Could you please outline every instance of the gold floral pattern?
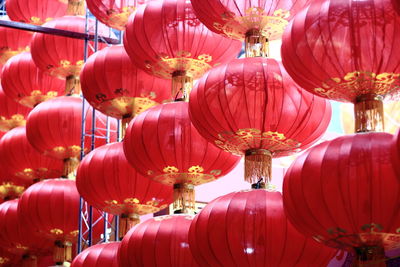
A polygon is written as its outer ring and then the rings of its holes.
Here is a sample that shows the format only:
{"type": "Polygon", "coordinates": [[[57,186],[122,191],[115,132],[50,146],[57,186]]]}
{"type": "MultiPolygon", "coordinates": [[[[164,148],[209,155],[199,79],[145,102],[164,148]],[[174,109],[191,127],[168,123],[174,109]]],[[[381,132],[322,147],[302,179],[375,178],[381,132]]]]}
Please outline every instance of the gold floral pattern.
{"type": "Polygon", "coordinates": [[[18,98],[18,102],[24,106],[33,107],[40,103],[56,97],[58,96],[58,92],[54,91],[50,91],[46,93],[41,92],[43,91],[37,90],[33,90],[30,95],[23,95],[18,98]]]}
{"type": "Polygon", "coordinates": [[[79,60],[74,63],[69,62],[71,61],[65,60],[60,60],[60,62],[56,65],[48,65],[47,68],[49,72],[50,75],[58,77],[62,79],[67,77],[70,76],[79,76],[80,71],[84,63],[84,61],[83,60],[79,60]]]}
{"type": "Polygon", "coordinates": [[[132,6],[126,6],[128,7],[124,7],[120,10],[111,8],[106,11],[108,17],[104,17],[103,19],[106,23],[109,26],[115,29],[121,30],[121,31],[125,30],[125,27],[128,21],[129,17],[136,9],[136,7],[132,6]]]}
{"type": "Polygon", "coordinates": [[[56,229],[51,229],[50,232],[51,234],[58,235],[62,235],[64,233],[63,230],[55,228],[56,229]]]}
{"type": "Polygon", "coordinates": [[[55,157],[59,159],[78,158],[79,158],[81,151],[81,147],[77,145],[73,145],[71,146],[66,147],[60,146],[54,147],[53,149],[45,151],[44,154],[50,156],[55,157]]]}
{"type": "Polygon", "coordinates": [[[4,198],[12,196],[18,197],[24,192],[25,188],[24,186],[20,186],[16,185],[11,182],[3,182],[0,186],[0,198],[4,199],[4,198]]]}
{"type": "Polygon", "coordinates": [[[5,257],[0,257],[0,264],[5,264],[9,262],[11,260],[9,258],[5,257]]]}
{"type": "Polygon", "coordinates": [[[26,124],[26,120],[23,114],[15,114],[8,118],[3,116],[0,116],[0,131],[2,131],[6,132],[16,127],[23,126],[26,124]]]}
{"type": "Polygon", "coordinates": [[[116,200],[106,200],[105,202],[106,206],[104,207],[104,211],[108,212],[108,213],[116,215],[125,214],[132,214],[143,215],[157,212],[160,210],[164,209],[169,205],[165,204],[160,204],[165,200],[161,199],[154,199],[145,203],[141,203],[141,201],[137,198],[128,198],[120,202],[116,200]]]}
{"type": "Polygon", "coordinates": [[[4,47],[0,48],[0,64],[5,64],[8,60],[9,59],[14,56],[23,52],[25,52],[30,51],[30,50],[29,46],[25,47],[24,47],[17,50],[12,50],[12,49],[8,47],[4,47]]]}

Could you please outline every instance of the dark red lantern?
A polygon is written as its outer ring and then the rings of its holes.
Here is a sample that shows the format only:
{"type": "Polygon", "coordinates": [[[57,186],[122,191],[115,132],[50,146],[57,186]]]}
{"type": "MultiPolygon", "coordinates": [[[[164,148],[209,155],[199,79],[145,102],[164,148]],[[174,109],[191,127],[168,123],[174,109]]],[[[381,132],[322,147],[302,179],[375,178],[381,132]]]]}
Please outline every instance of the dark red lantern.
{"type": "Polygon", "coordinates": [[[326,266],[338,251],[320,244],[297,231],[287,219],[283,207],[282,196],[280,192],[259,189],[232,193],[218,198],[207,205],[194,219],[190,227],[189,240],[190,248],[195,259],[200,266],[237,266],[250,267],[254,266],[277,267],[285,267],[294,266],[298,267],[321,266],[326,266]]]}
{"type": "Polygon", "coordinates": [[[7,60],[13,56],[25,51],[29,51],[29,47],[31,39],[33,35],[32,32],[5,27],[0,27],[0,69],[7,61],[7,60]]]}
{"type": "Polygon", "coordinates": [[[31,110],[31,108],[25,107],[21,105],[14,101],[5,94],[2,88],[0,88],[0,131],[6,132],[16,127],[20,126],[24,126],[26,123],[26,118],[31,110]]]}
{"type": "Polygon", "coordinates": [[[331,109],[329,101],[322,99],[303,90],[296,85],[285,71],[281,63],[276,60],[258,57],[252,58],[236,59],[227,64],[216,67],[202,77],[190,95],[190,114],[193,124],[206,139],[224,150],[237,155],[245,155],[245,179],[253,184],[263,178],[269,180],[271,176],[271,163],[272,157],[286,156],[300,151],[310,146],[322,136],[326,130],[331,118],[331,109]]]}
{"type": "Polygon", "coordinates": [[[181,94],[185,97],[185,89],[191,88],[193,79],[197,79],[214,66],[218,64],[224,63],[236,58],[241,48],[241,43],[237,41],[225,38],[210,31],[197,19],[192,8],[190,1],[182,0],[164,0],[162,1],[150,1],[145,5],[140,6],[134,15],[130,17],[124,37],[124,45],[127,52],[133,62],[140,68],[156,76],[167,79],[173,78],[173,97],[177,98],[181,94]]]}
{"type": "Polygon", "coordinates": [[[383,130],[383,112],[382,97],[390,98],[397,95],[400,87],[400,54],[397,50],[397,45],[400,41],[400,17],[394,12],[391,0],[373,0],[359,1],[348,0],[344,1],[312,1],[310,6],[296,16],[287,28],[283,38],[282,55],[283,63],[287,71],[298,84],[311,92],[326,98],[339,101],[355,103],[355,132],[383,130]]]}
{"type": "Polygon", "coordinates": [[[123,47],[124,46],[111,46],[97,52],[90,57],[85,64],[80,75],[83,94],[90,104],[105,114],[119,119],[123,119],[128,122],[136,115],[143,111],[168,99],[171,99],[171,88],[170,83],[162,79],[151,76],[134,66],[131,62],[123,47]]]}
{"type": "Polygon", "coordinates": [[[121,242],[118,254],[121,266],[135,266],[142,267],[146,266],[163,267],[193,267],[198,266],[195,262],[192,254],[189,248],[188,235],[190,225],[193,217],[189,215],[169,215],[165,216],[161,216],[149,219],[130,230],[121,242]]]}
{"type": "Polygon", "coordinates": [[[83,198],[90,204],[99,209],[114,215],[120,215],[120,237],[122,238],[130,228],[139,222],[139,216],[156,212],[167,207],[173,200],[173,192],[171,187],[151,180],[137,172],[128,162],[124,154],[122,143],[113,143],[97,148],[85,157],[80,164],[77,173],[76,181],[78,190],[83,198]]]}
{"type": "Polygon", "coordinates": [[[377,264],[373,266],[385,266],[383,262],[385,259],[384,250],[399,247],[400,243],[400,214],[398,214],[400,185],[394,171],[390,156],[390,150],[392,135],[385,133],[372,133],[367,133],[343,136],[320,144],[310,149],[295,160],[285,175],[283,194],[285,209],[289,218],[299,231],[318,240],[326,245],[355,252],[360,263],[367,264],[377,264]]]}
{"type": "MultiPolygon", "coordinates": [[[[81,153],[82,114],[83,112],[85,120],[85,133],[89,133],[85,138],[85,145],[84,152],[91,151],[91,140],[90,135],[92,127],[92,108],[86,104],[82,113],[83,106],[82,100],[78,97],[68,96],[63,97],[58,97],[42,103],[37,106],[32,111],[28,119],[26,129],[26,134],[29,142],[36,150],[45,155],[58,159],[64,160],[64,171],[63,176],[66,176],[74,171],[78,164],[81,153]]],[[[103,145],[107,142],[107,126],[110,130],[110,141],[116,141],[116,124],[115,120],[108,120],[105,116],[100,113],[96,113],[95,130],[95,136],[94,145],[97,147],[103,145]]]]}
{"type": "Polygon", "coordinates": [[[120,243],[121,242],[112,242],[110,243],[98,244],[90,247],[86,249],[78,255],[73,261],[71,267],[103,267],[107,266],[112,267],[119,267],[119,261],[117,255],[120,243]]]}
{"type": "MultiPolygon", "coordinates": [[[[32,39],[31,48],[32,58],[38,68],[44,72],[62,79],[66,79],[66,93],[79,93],[80,91],[79,73],[84,63],[84,53],[85,41],[80,39],[71,38],[48,34],[40,33],[35,33],[32,39]]],[[[43,24],[43,26],[57,29],[71,31],[81,33],[85,33],[85,18],[78,16],[64,16],[43,24]]],[[[95,28],[94,20],[88,19],[88,34],[94,34],[95,28]]],[[[109,30],[104,26],[99,26],[98,33],[101,36],[109,36],[109,30]]],[[[98,48],[101,49],[107,46],[106,44],[99,42],[98,48]]],[[[88,49],[88,57],[94,52],[90,49],[88,49]]],[[[88,43],[93,45],[93,40],[88,43]]]]}
{"type": "Polygon", "coordinates": [[[54,77],[45,74],[36,67],[29,52],[25,52],[11,58],[3,68],[1,79],[1,83],[5,94],[17,102],[23,105],[31,108],[44,101],[64,94],[64,81],[54,77]]]}
{"type": "Polygon", "coordinates": [[[187,102],[174,102],[161,105],[151,108],[137,116],[129,125],[124,141],[124,152],[130,164],[135,167],[138,172],[158,182],[174,187],[175,193],[175,199],[174,208],[185,210],[194,208],[194,186],[209,182],[219,178],[230,172],[238,163],[240,158],[217,148],[202,137],[193,126],[189,118],[187,102]]]}

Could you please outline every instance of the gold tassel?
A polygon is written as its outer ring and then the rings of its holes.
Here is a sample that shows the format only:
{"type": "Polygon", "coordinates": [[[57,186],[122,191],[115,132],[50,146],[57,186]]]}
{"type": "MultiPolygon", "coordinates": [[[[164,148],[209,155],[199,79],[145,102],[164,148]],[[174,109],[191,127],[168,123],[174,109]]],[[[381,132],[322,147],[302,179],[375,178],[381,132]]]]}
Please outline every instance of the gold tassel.
{"type": "Polygon", "coordinates": [[[385,267],[386,265],[386,258],[384,248],[381,246],[370,246],[368,247],[359,247],[355,248],[355,252],[356,256],[354,266],[361,267],[366,267],[370,266],[379,267],[385,267]]]}
{"type": "Polygon", "coordinates": [[[57,265],[61,265],[65,262],[71,262],[72,260],[72,243],[68,241],[55,241],[53,259],[57,265]]]}
{"type": "Polygon", "coordinates": [[[187,71],[175,71],[172,75],[172,97],[174,101],[183,101],[188,102],[189,100],[189,96],[190,92],[193,87],[193,78],[189,76],[186,72],[187,71]]]}
{"type": "Polygon", "coordinates": [[[382,97],[371,94],[367,95],[359,96],[356,101],[354,105],[355,125],[355,133],[375,131],[382,132],[384,131],[384,113],[382,97]]]}
{"type": "Polygon", "coordinates": [[[78,158],[68,158],[64,160],[64,167],[63,171],[62,178],[66,178],[74,180],[75,178],[75,177],[74,173],[80,162],[78,158]]]}
{"type": "Polygon", "coordinates": [[[80,77],[75,75],[71,75],[66,78],[65,95],[69,96],[74,95],[79,95],[81,91],[81,88],[80,77]]]}
{"type": "Polygon", "coordinates": [[[119,237],[121,241],[128,231],[136,225],[140,223],[140,216],[136,214],[123,214],[120,216],[119,223],[119,237]]]}
{"type": "Polygon", "coordinates": [[[247,58],[252,57],[268,57],[269,51],[269,42],[267,37],[262,35],[262,33],[257,29],[252,29],[248,31],[247,30],[245,37],[245,53],[247,58]]]}
{"type": "Polygon", "coordinates": [[[252,149],[246,151],[245,156],[245,181],[246,181],[252,184],[259,183],[263,181],[268,184],[271,180],[272,176],[271,177],[272,167],[272,155],[270,151],[263,149],[252,149]]]}
{"type": "Polygon", "coordinates": [[[23,255],[22,258],[22,262],[21,266],[24,267],[37,267],[37,257],[33,255],[23,255]]]}
{"type": "Polygon", "coordinates": [[[84,15],[85,13],[85,1],[83,0],[68,0],[67,16],[68,15],[76,16],[79,15],[84,15]]]}
{"type": "Polygon", "coordinates": [[[195,196],[194,185],[185,183],[181,183],[183,184],[174,184],[174,200],[173,207],[174,211],[179,211],[179,213],[190,214],[195,214],[195,196]]]}

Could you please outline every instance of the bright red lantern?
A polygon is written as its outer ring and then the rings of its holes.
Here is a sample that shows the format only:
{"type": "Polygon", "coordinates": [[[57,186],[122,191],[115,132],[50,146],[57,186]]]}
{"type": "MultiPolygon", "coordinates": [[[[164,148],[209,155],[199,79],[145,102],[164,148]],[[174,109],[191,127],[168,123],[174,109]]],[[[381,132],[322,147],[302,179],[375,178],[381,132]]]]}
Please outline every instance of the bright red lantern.
{"type": "MultiPolygon", "coordinates": [[[[65,37],[55,35],[40,33],[35,33],[32,39],[31,48],[32,58],[38,68],[44,72],[62,79],[66,79],[66,87],[65,92],[79,93],[80,91],[79,73],[84,63],[84,54],[85,40],[65,37]]],[[[64,16],[43,24],[44,27],[46,27],[70,31],[81,33],[85,33],[85,18],[78,16],[64,16]]],[[[95,28],[94,20],[88,19],[88,34],[94,34],[95,28]]],[[[101,36],[109,36],[109,30],[104,26],[99,26],[98,33],[101,36]]],[[[99,42],[98,48],[101,49],[107,46],[106,44],[99,42]]],[[[90,49],[88,49],[88,57],[94,52],[90,49]]],[[[93,41],[88,42],[93,46],[93,41]]]]}
{"type": "Polygon", "coordinates": [[[6,132],[16,127],[20,126],[24,126],[26,123],[26,118],[31,110],[31,108],[25,107],[21,105],[14,101],[5,94],[2,88],[0,88],[0,131],[6,132]]]}
{"type": "Polygon", "coordinates": [[[400,54],[397,50],[397,45],[400,41],[400,18],[394,11],[390,0],[372,0],[360,1],[347,0],[343,1],[312,1],[310,6],[296,16],[287,28],[283,38],[282,53],[283,64],[288,72],[298,84],[313,93],[323,97],[338,101],[350,102],[355,104],[356,132],[372,131],[376,130],[383,131],[383,111],[382,98],[397,96],[400,85],[400,54]]]}
{"type": "Polygon", "coordinates": [[[112,28],[123,31],[125,27],[128,22],[129,16],[136,10],[137,6],[146,2],[146,0],[87,0],[86,2],[89,10],[98,20],[112,28]]]}
{"type": "MultiPolygon", "coordinates": [[[[42,103],[35,107],[30,114],[26,127],[26,134],[29,142],[36,150],[45,155],[58,159],[64,160],[65,166],[63,175],[65,176],[73,172],[78,164],[81,153],[82,115],[84,112],[85,124],[85,133],[91,133],[92,125],[92,109],[89,105],[85,105],[85,109],[82,113],[83,104],[79,97],[67,96],[55,98],[42,103]]],[[[94,145],[97,147],[106,144],[107,140],[107,118],[100,113],[96,113],[95,130],[95,136],[94,145]]],[[[116,136],[116,124],[115,120],[109,120],[110,140],[115,142],[116,136]]],[[[91,137],[86,135],[84,153],[91,150],[91,137]]]]}
{"type": "Polygon", "coordinates": [[[71,267],[103,267],[107,266],[112,267],[119,267],[119,261],[117,255],[120,242],[113,242],[109,243],[98,244],[90,247],[79,254],[77,256],[73,261],[71,267]]]}
{"type": "Polygon", "coordinates": [[[194,219],[190,227],[189,240],[190,248],[195,259],[200,266],[239,266],[248,267],[252,266],[281,267],[298,266],[296,267],[326,266],[338,251],[320,244],[297,231],[287,219],[283,207],[282,196],[280,192],[257,189],[232,193],[218,198],[207,205],[194,219]]]}
{"type": "Polygon", "coordinates": [[[216,67],[202,77],[198,82],[191,94],[189,105],[192,122],[201,134],[208,140],[224,150],[237,155],[245,155],[245,179],[253,184],[262,178],[271,179],[271,163],[272,157],[286,156],[300,151],[310,146],[322,136],[326,130],[331,118],[331,109],[329,101],[322,99],[303,90],[296,85],[285,71],[281,63],[276,60],[258,57],[252,58],[236,59],[227,64],[216,67]]]}
{"type": "Polygon", "coordinates": [[[238,163],[240,158],[217,148],[202,137],[193,126],[189,118],[187,102],[175,102],[161,105],[151,108],[137,116],[129,125],[124,141],[124,152],[130,164],[135,167],[138,172],[158,182],[174,187],[175,195],[175,208],[185,210],[194,208],[194,186],[209,182],[219,178],[230,172],[238,163]]]}
{"type": "Polygon", "coordinates": [[[192,254],[189,248],[188,235],[190,225],[192,221],[193,217],[189,215],[168,215],[166,216],[161,216],[149,219],[130,230],[121,242],[118,254],[121,266],[138,266],[142,267],[146,266],[163,267],[193,267],[198,266],[195,262],[192,254]]]}
{"type": "Polygon", "coordinates": [[[120,119],[124,119],[129,122],[130,119],[141,112],[168,99],[171,99],[171,86],[167,81],[149,75],[132,64],[123,46],[111,46],[97,52],[88,59],[83,68],[80,77],[82,85],[82,90],[86,100],[93,106],[105,114],[120,119]]]}
{"type": "Polygon", "coordinates": [[[385,258],[384,251],[400,246],[400,215],[397,210],[400,205],[400,184],[394,172],[390,157],[390,150],[392,135],[385,133],[372,133],[367,133],[343,136],[320,144],[310,149],[295,160],[287,172],[284,181],[283,194],[285,209],[290,220],[301,232],[316,239],[329,246],[355,252],[359,261],[367,264],[372,261],[378,266],[386,266],[382,263],[385,258]]]}
{"type": "Polygon", "coordinates": [[[130,228],[139,222],[139,216],[156,212],[167,207],[173,200],[173,192],[171,187],[153,181],[139,174],[128,162],[124,154],[122,143],[113,143],[98,148],[93,151],[84,157],[78,168],[76,180],[77,187],[80,194],[88,203],[101,210],[114,215],[120,215],[120,237],[122,238],[130,228]]]}
{"type": "Polygon", "coordinates": [[[25,52],[11,58],[3,68],[1,76],[1,83],[5,94],[17,102],[23,105],[31,108],[44,101],[64,94],[64,81],[54,77],[45,74],[36,67],[29,52],[25,52]]]}
{"type": "Polygon", "coordinates": [[[7,61],[7,60],[13,56],[25,51],[29,51],[29,47],[31,39],[33,35],[31,32],[5,27],[0,27],[0,69],[7,61]]]}

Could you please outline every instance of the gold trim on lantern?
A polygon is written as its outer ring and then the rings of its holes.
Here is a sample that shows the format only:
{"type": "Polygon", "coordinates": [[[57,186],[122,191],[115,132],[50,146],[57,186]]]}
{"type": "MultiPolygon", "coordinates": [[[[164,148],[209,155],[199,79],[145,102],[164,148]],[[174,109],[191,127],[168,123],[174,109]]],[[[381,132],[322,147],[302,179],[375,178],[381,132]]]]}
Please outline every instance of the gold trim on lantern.
{"type": "Polygon", "coordinates": [[[54,98],[58,96],[58,92],[54,91],[50,91],[46,93],[42,93],[42,91],[38,90],[33,90],[29,96],[22,96],[18,98],[18,103],[20,103],[22,105],[29,107],[34,107],[40,103],[44,102],[50,99],[54,98]]]}
{"type": "Polygon", "coordinates": [[[6,199],[10,200],[14,198],[17,198],[24,192],[25,188],[24,186],[20,186],[16,185],[11,182],[3,182],[0,186],[0,198],[2,199],[6,199]]]}
{"type": "Polygon", "coordinates": [[[71,145],[73,146],[65,147],[61,146],[55,147],[50,150],[46,150],[44,153],[45,155],[53,157],[60,159],[75,158],[79,158],[80,156],[81,150],[81,146],[75,145],[71,145]]]}
{"type": "Polygon", "coordinates": [[[26,120],[23,114],[14,114],[9,118],[3,117],[5,116],[0,116],[0,131],[2,131],[6,132],[14,128],[21,126],[25,126],[26,124],[26,120]]]}
{"type": "Polygon", "coordinates": [[[5,264],[9,262],[11,260],[9,258],[0,256],[0,264],[5,264]]]}
{"type": "Polygon", "coordinates": [[[8,47],[4,47],[0,48],[0,64],[4,65],[10,58],[23,52],[29,52],[31,47],[27,46],[26,47],[18,49],[19,50],[12,50],[12,49],[8,47]]]}
{"type": "Polygon", "coordinates": [[[56,66],[50,65],[47,66],[50,75],[55,76],[62,79],[72,75],[79,76],[81,68],[82,68],[84,64],[84,60],[79,60],[74,63],[72,63],[68,60],[63,59],[65,60],[60,60],[58,64],[56,66]]]}
{"type": "Polygon", "coordinates": [[[106,12],[108,16],[109,17],[103,17],[103,19],[106,23],[106,24],[112,28],[117,29],[121,31],[125,30],[126,25],[128,21],[129,17],[136,9],[136,7],[132,6],[122,7],[121,11],[117,9],[108,9],[106,12]]]}
{"type": "Polygon", "coordinates": [[[68,5],[66,13],[68,15],[77,16],[81,15],[82,17],[85,13],[85,1],[83,0],[68,0],[68,5]]]}
{"type": "Polygon", "coordinates": [[[127,214],[134,214],[143,215],[157,212],[167,207],[167,204],[159,205],[165,200],[158,199],[154,199],[145,203],[141,203],[139,199],[135,198],[127,198],[121,203],[116,200],[106,200],[103,202],[107,205],[102,209],[109,213],[114,215],[126,213],[127,214]]]}

